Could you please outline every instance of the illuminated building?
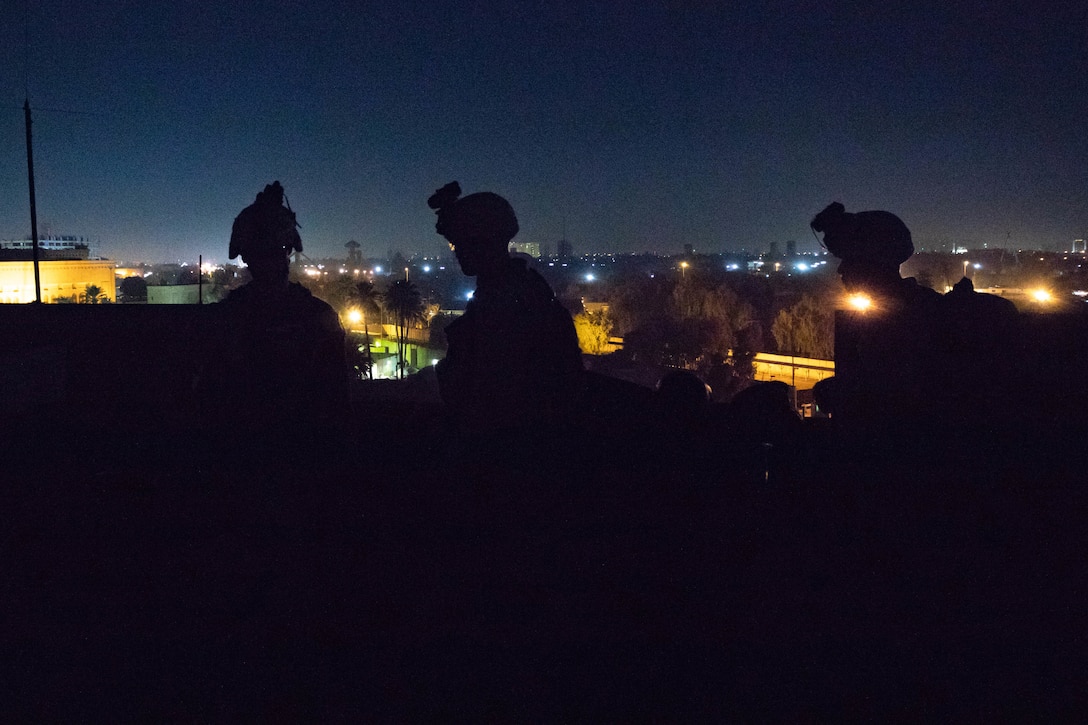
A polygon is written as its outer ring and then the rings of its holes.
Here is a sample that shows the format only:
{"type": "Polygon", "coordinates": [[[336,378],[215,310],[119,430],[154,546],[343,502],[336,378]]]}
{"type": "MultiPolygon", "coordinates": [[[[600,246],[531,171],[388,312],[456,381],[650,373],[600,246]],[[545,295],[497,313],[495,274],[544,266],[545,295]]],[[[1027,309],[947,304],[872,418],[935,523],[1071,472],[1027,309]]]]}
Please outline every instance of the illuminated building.
{"type": "MultiPolygon", "coordinates": [[[[116,280],[113,261],[105,260],[71,259],[65,260],[43,259],[39,264],[41,300],[46,303],[53,302],[62,297],[79,297],[84,294],[88,285],[96,285],[111,302],[116,300],[116,280]]],[[[33,261],[19,260],[15,261],[0,261],[0,303],[28,303],[36,300],[34,266],[33,261]]]]}
{"type": "MultiPolygon", "coordinates": [[[[45,303],[54,302],[59,298],[73,298],[78,301],[85,293],[88,285],[95,285],[109,301],[116,301],[115,263],[108,260],[90,259],[88,241],[82,236],[49,236],[38,241],[41,301],[45,303]]],[[[0,240],[0,303],[28,303],[36,300],[33,254],[33,241],[28,239],[0,240]]]]}

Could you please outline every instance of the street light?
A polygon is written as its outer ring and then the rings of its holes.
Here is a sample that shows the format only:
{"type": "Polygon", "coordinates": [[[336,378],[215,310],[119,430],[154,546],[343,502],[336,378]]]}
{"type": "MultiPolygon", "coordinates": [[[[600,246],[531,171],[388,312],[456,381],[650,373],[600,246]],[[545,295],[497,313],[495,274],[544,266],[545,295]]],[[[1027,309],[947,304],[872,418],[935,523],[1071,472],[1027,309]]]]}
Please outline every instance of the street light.
{"type": "Polygon", "coordinates": [[[682,271],[682,277],[686,279],[686,270],[689,266],[688,262],[684,261],[685,262],[681,262],[680,266],[682,271]]]}
{"type": "Polygon", "coordinates": [[[863,294],[855,294],[848,297],[847,301],[850,306],[857,311],[864,312],[872,307],[872,302],[871,298],[863,294]]]}

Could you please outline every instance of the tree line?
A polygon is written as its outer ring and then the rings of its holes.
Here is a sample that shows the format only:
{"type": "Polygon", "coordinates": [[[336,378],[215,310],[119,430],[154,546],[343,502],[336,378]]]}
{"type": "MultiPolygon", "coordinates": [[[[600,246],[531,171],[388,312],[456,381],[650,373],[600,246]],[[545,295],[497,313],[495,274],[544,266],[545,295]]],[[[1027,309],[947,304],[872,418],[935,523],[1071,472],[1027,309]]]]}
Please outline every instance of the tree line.
{"type": "MultiPolygon", "coordinates": [[[[717,366],[730,365],[742,374],[751,374],[750,365],[755,353],[766,351],[831,360],[834,347],[834,311],[840,291],[837,279],[830,275],[767,277],[700,269],[693,265],[681,274],[632,272],[618,274],[608,281],[591,286],[582,283],[552,284],[573,317],[583,353],[600,356],[613,350],[610,338],[623,337],[623,354],[645,365],[688,369],[704,373],[717,366]],[[582,302],[591,300],[604,304],[589,311],[582,302]]],[[[438,311],[451,303],[438,288],[422,289],[413,282],[400,278],[379,289],[371,280],[345,275],[298,279],[345,317],[354,309],[361,317],[360,324],[381,315],[395,325],[399,374],[404,375],[409,329],[428,329],[430,347],[445,349],[444,328],[453,318],[438,311]]]]}
{"type": "Polygon", "coordinates": [[[834,357],[834,311],[839,293],[837,281],[830,277],[776,278],[699,271],[691,267],[682,274],[627,273],[592,291],[582,285],[568,292],[568,296],[580,299],[591,293],[604,308],[575,313],[575,322],[583,352],[596,355],[609,348],[608,339],[614,336],[622,337],[625,354],[654,367],[675,367],[703,372],[724,364],[744,367],[756,352],[774,352],[826,359],[834,357]]]}

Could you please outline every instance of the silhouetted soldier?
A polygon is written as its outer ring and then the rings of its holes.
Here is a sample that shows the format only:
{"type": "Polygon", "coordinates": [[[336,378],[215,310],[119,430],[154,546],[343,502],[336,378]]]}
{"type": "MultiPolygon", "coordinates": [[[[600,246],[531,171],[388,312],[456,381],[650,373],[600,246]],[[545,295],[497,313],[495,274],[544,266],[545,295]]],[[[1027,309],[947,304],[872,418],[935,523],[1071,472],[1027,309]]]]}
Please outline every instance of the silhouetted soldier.
{"type": "Polygon", "coordinates": [[[950,343],[965,351],[973,351],[981,357],[1008,357],[1008,344],[1015,336],[1019,322],[1019,314],[1013,302],[999,296],[976,292],[970,278],[964,277],[942,298],[941,303],[949,326],[948,331],[950,343]]]}
{"type": "Polygon", "coordinates": [[[937,362],[940,332],[940,295],[911,278],[901,278],[899,268],[915,251],[909,230],[898,216],[885,211],[846,212],[842,204],[835,202],[823,210],[810,222],[814,231],[823,233],[823,245],[841,261],[838,271],[848,293],[868,296],[871,305],[866,311],[841,317],[836,329],[836,377],[820,386],[821,397],[829,404],[835,416],[848,423],[860,424],[865,438],[887,433],[886,442],[897,444],[900,433],[912,435],[929,425],[934,414],[935,391],[938,387],[937,362]]]}
{"type": "Polygon", "coordinates": [[[841,260],[838,271],[847,292],[865,294],[871,297],[878,310],[897,312],[925,308],[935,304],[940,296],[933,290],[921,285],[913,278],[901,278],[899,271],[900,266],[913,255],[914,249],[910,231],[898,216],[886,211],[866,211],[848,214],[841,203],[835,202],[824,209],[811,222],[812,230],[823,233],[823,246],[841,260]]]}
{"type": "Polygon", "coordinates": [[[461,197],[458,182],[450,182],[427,200],[437,215],[436,231],[447,239],[465,275],[476,277],[477,287],[462,316],[446,327],[448,352],[436,368],[441,396],[463,433],[471,435],[504,431],[518,437],[537,437],[568,423],[582,382],[583,369],[577,337],[570,314],[556,300],[547,282],[520,259],[510,258],[508,244],[520,229],[513,209],[504,198],[488,191],[461,197]]]}
{"type": "Polygon", "coordinates": [[[258,194],[255,202],[241,211],[234,221],[229,248],[230,259],[241,256],[253,279],[216,306],[227,332],[223,350],[222,384],[233,409],[229,413],[235,425],[229,433],[244,445],[284,451],[314,443],[319,437],[336,435],[347,410],[347,379],[343,330],[333,309],[300,285],[289,281],[290,253],[303,250],[294,213],[284,203],[283,189],[277,180],[258,194]]]}
{"type": "Polygon", "coordinates": [[[994,463],[1002,461],[1014,448],[1010,445],[1012,421],[1020,421],[1014,412],[1020,402],[1020,328],[1019,314],[1013,302],[998,296],[976,292],[970,279],[964,276],[941,300],[944,324],[944,356],[948,359],[941,367],[948,406],[948,420],[957,450],[980,461],[994,463]]]}
{"type": "Polygon", "coordinates": [[[763,470],[768,473],[772,467],[780,467],[801,458],[802,422],[791,399],[789,386],[781,381],[758,382],[737,393],[727,407],[729,424],[726,444],[737,451],[747,463],[759,463],[763,465],[763,470]]]}
{"type": "Polygon", "coordinates": [[[654,450],[653,458],[659,463],[675,469],[677,465],[695,466],[702,462],[699,456],[710,448],[712,441],[712,390],[701,378],[691,371],[674,369],[665,373],[656,384],[652,399],[652,406],[647,416],[640,416],[639,427],[632,440],[624,441],[624,445],[654,450]]]}

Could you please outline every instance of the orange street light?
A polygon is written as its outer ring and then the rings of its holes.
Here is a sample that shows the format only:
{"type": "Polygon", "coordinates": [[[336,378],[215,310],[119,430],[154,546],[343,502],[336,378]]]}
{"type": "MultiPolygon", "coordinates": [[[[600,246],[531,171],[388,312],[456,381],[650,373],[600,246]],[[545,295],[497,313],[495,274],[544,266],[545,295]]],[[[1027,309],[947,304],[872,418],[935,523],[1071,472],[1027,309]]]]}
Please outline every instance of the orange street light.
{"type": "Polygon", "coordinates": [[[1039,303],[1050,303],[1053,299],[1052,294],[1046,290],[1041,288],[1032,291],[1031,296],[1033,300],[1039,303]]]}
{"type": "Polygon", "coordinates": [[[847,301],[850,307],[860,312],[864,312],[872,308],[872,299],[866,295],[862,294],[855,294],[848,297],[847,301]]]}
{"type": "Polygon", "coordinates": [[[682,277],[686,279],[686,270],[689,266],[688,262],[684,261],[685,262],[681,262],[680,266],[682,271],[682,277]]]}

